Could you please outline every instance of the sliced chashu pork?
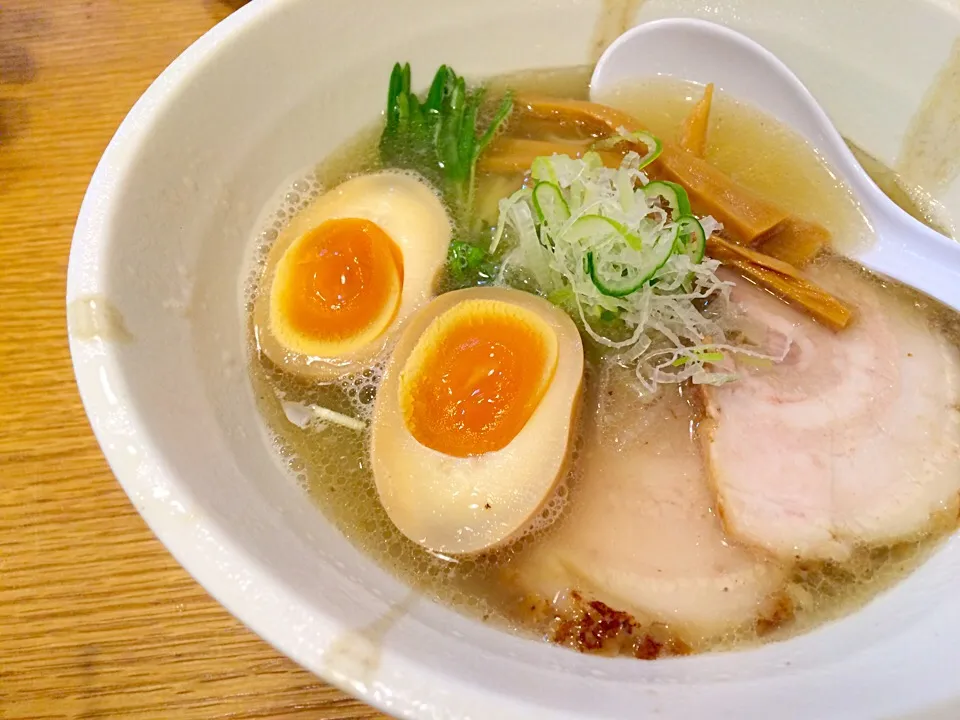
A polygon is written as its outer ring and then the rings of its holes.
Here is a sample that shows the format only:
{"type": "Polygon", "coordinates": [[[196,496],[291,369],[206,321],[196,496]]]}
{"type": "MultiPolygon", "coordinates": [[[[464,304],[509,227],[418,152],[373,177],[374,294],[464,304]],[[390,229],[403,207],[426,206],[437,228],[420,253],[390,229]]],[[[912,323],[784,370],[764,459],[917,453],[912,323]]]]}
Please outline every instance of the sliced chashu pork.
{"type": "Polygon", "coordinates": [[[705,391],[709,419],[700,427],[707,459],[727,532],[784,558],[844,560],[858,544],[876,544],[906,538],[928,527],[934,517],[956,514],[960,484],[960,411],[960,362],[954,348],[898,290],[883,290],[856,270],[836,261],[816,272],[816,282],[854,302],[858,315],[852,327],[835,334],[747,283],[739,280],[732,299],[743,310],[748,334],[775,352],[791,343],[784,362],[769,368],[741,364],[739,381],[705,391]]]}
{"type": "Polygon", "coordinates": [[[725,539],[714,505],[698,445],[692,434],[702,408],[683,399],[676,388],[668,388],[656,402],[645,406],[629,383],[633,371],[619,370],[600,386],[594,416],[587,416],[580,468],[561,525],[524,556],[514,569],[527,592],[551,599],[574,590],[634,616],[640,623],[666,623],[674,635],[695,646],[704,637],[719,635],[768,615],[779,599],[785,576],[782,565],[725,539]]]}

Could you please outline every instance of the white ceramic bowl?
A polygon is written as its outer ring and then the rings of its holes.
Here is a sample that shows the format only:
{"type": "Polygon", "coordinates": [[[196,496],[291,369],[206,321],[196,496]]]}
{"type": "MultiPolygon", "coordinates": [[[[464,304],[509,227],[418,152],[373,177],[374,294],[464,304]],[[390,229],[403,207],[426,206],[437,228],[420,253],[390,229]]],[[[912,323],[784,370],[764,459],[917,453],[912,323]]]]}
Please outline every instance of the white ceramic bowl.
{"type": "MultiPolygon", "coordinates": [[[[747,652],[648,662],[590,657],[505,634],[421,599],[349,545],[282,471],[265,437],[246,374],[239,283],[261,211],[286,180],[321,158],[380,112],[390,65],[410,59],[421,84],[442,61],[471,77],[522,68],[580,64],[592,59],[598,31],[609,40],[625,27],[648,18],[692,14],[730,24],[768,45],[791,65],[825,106],[841,129],[878,157],[893,165],[904,133],[960,32],[960,8],[954,0],[650,0],[646,3],[573,0],[404,0],[255,0],[191,47],[147,92],[120,128],[93,178],[77,226],[69,267],[68,300],[71,347],[82,397],[103,450],[134,504],[177,559],[226,607],[276,647],[312,671],[393,714],[405,718],[532,720],[627,718],[757,719],[957,718],[960,710],[960,541],[950,542],[917,572],[859,613],[794,640],[747,652]]],[[[960,218],[960,183],[938,187],[942,202],[960,218]]]]}

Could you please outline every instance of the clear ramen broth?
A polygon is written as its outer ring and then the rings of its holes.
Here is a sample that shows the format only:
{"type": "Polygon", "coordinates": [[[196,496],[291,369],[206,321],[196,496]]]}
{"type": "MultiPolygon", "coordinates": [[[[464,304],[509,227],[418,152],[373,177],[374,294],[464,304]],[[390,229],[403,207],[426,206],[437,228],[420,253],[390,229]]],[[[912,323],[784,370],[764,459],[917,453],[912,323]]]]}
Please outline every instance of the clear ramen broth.
{"type": "MultiPolygon", "coordinates": [[[[947,502],[914,532],[902,533],[892,542],[859,542],[843,557],[771,559],[763,548],[729,535],[720,527],[731,504],[717,502],[703,457],[705,402],[689,382],[662,386],[654,398],[645,397],[632,375],[586,338],[584,383],[567,471],[520,536],[493,550],[463,556],[426,549],[399,531],[381,502],[371,466],[370,430],[373,410],[388,351],[343,377],[320,380],[292,374],[262,353],[255,310],[270,249],[289,222],[323,192],[350,178],[380,170],[379,126],[363,129],[334,155],[281,190],[255,243],[245,290],[249,318],[250,374],[260,409],[282,463],[320,509],[357,548],[428,597],[510,631],[559,643],[577,650],[643,658],[745,647],[792,636],[855,610],[917,566],[956,525],[956,508],[947,502]],[[735,562],[769,581],[750,615],[708,620],[694,608],[673,623],[670,603],[693,604],[683,588],[705,557],[695,541],[687,554],[657,549],[658,538],[640,533],[620,541],[637,547],[619,547],[596,529],[605,519],[629,521],[596,498],[609,494],[638,492],[627,485],[602,486],[600,467],[614,473],[625,443],[640,444],[639,437],[666,449],[630,460],[652,468],[667,454],[686,459],[688,471],[665,466],[662,483],[642,491],[652,497],[669,490],[675,476],[688,478],[655,507],[647,497],[635,500],[640,525],[673,527],[669,507],[679,502],[699,503],[702,513],[692,520],[726,544],[743,548],[735,562]],[[625,597],[621,567],[645,566],[644,573],[676,573],[674,583],[654,593],[646,580],[635,596],[625,597]],[[607,581],[573,567],[582,552],[616,555],[607,581]],[[318,407],[360,422],[318,421],[303,408],[318,407]],[[599,460],[594,447],[615,448],[599,460]]],[[[871,231],[850,194],[806,142],[768,118],[720,94],[713,101],[704,159],[739,183],[802,217],[822,223],[839,253],[870,242],[871,231]]],[[[906,289],[877,280],[827,251],[811,264],[809,273],[856,305],[877,296],[901,318],[907,333],[934,327],[955,346],[958,326],[955,314],[906,289]]],[[[628,112],[663,141],[679,142],[684,120],[704,89],[674,80],[661,79],[624,88],[602,102],[628,112]]],[[[486,173],[480,168],[469,213],[446,205],[454,222],[454,237],[492,237],[502,201],[525,182],[521,174],[486,173]]],[[[490,97],[499,98],[505,90],[586,100],[589,67],[497,77],[489,81],[490,97]]],[[[539,121],[513,122],[506,129],[520,137],[553,139],[552,131],[539,121]]],[[[470,284],[441,271],[434,282],[438,293],[470,284]]],[[[509,284],[532,290],[528,277],[518,277],[509,284]]],[[[485,274],[472,284],[497,284],[498,279],[485,274]]],[[[582,127],[565,130],[588,139],[582,127]]]]}

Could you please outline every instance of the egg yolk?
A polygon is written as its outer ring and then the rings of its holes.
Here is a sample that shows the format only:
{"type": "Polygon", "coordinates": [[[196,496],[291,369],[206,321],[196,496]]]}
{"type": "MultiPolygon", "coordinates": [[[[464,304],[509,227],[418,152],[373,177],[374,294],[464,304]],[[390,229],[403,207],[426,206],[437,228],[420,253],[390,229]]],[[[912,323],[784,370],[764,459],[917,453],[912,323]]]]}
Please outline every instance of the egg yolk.
{"type": "Polygon", "coordinates": [[[361,218],[330,219],[297,239],[286,251],[277,266],[272,295],[272,316],[275,333],[293,350],[316,355],[338,354],[373,340],[387,328],[395,316],[401,298],[403,267],[401,253],[389,236],[375,223],[361,218]]]}
{"type": "Polygon", "coordinates": [[[434,450],[451,456],[464,457],[500,450],[507,446],[522,429],[538,406],[555,373],[558,355],[558,343],[555,331],[533,312],[509,303],[491,300],[469,300],[458,304],[435,319],[421,337],[405,364],[400,379],[400,403],[407,428],[418,442],[434,450]]]}

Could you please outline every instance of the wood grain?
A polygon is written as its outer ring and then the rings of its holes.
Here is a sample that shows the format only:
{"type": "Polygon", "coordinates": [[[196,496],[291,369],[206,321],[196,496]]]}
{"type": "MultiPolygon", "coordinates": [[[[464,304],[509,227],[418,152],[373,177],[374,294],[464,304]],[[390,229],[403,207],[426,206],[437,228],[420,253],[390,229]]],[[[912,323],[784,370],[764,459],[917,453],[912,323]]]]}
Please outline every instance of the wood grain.
{"type": "Polygon", "coordinates": [[[162,68],[202,33],[242,3],[238,0],[0,0],[0,718],[12,720],[110,719],[306,718],[355,720],[385,717],[329,687],[275,652],[226,613],[173,560],[145,526],[110,473],[86,421],[74,383],[66,344],[64,294],[70,237],[84,189],[98,159],[122,117],[162,68]]]}

